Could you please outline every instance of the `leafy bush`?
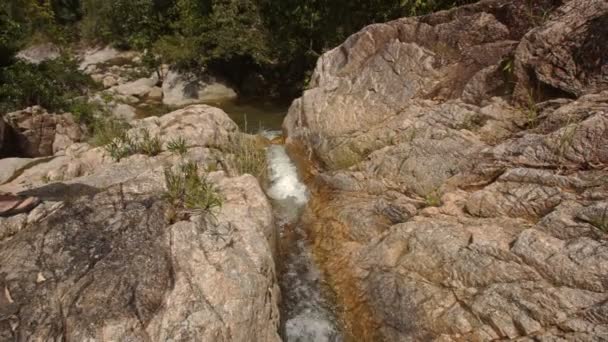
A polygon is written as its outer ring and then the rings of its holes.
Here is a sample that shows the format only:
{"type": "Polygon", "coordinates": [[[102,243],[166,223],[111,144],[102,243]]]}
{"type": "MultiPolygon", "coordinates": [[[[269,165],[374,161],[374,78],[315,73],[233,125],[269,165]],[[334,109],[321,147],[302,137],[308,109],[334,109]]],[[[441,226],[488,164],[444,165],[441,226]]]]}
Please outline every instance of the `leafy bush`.
{"type": "Polygon", "coordinates": [[[9,66],[0,69],[0,111],[12,111],[35,105],[39,105],[51,111],[69,110],[70,103],[69,99],[86,94],[93,83],[90,77],[78,71],[76,62],[65,56],[55,60],[43,62],[37,65],[19,61],[9,66]]]}
{"type": "Polygon", "coordinates": [[[169,14],[160,12],[164,8],[155,6],[156,1],[150,0],[83,0],[82,5],[84,17],[81,23],[82,36],[86,39],[92,41],[100,41],[106,43],[112,43],[118,47],[142,49],[150,46],[157,38],[169,21],[164,19],[163,15],[169,14]]]}
{"type": "Polygon", "coordinates": [[[180,166],[177,172],[168,167],[164,171],[166,191],[165,196],[169,202],[174,208],[198,211],[210,211],[214,208],[221,207],[223,201],[217,189],[206,177],[206,175],[200,175],[198,165],[193,162],[189,162],[180,166]]]}

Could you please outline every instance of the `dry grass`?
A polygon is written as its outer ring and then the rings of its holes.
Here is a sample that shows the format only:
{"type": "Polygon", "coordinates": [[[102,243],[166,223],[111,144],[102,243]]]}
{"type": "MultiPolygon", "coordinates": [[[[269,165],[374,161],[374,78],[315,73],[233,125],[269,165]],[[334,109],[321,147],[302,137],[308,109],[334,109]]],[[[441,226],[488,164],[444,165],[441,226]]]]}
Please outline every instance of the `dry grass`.
{"type": "Polygon", "coordinates": [[[262,178],[265,174],[267,167],[266,153],[264,144],[254,136],[240,133],[235,133],[230,139],[227,150],[232,156],[232,163],[236,171],[240,174],[250,174],[258,178],[262,178]]]}

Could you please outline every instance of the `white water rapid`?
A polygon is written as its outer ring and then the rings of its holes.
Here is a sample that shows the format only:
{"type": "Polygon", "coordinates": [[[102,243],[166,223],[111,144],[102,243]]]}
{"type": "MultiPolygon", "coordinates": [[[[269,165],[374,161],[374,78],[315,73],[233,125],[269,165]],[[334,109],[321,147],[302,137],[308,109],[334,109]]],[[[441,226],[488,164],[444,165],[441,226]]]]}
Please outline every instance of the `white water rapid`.
{"type": "Polygon", "coordinates": [[[343,341],[330,301],[324,296],[322,275],[316,266],[306,236],[306,231],[299,222],[299,214],[308,201],[310,195],[305,185],[299,179],[297,169],[287,154],[284,146],[275,145],[268,147],[267,154],[270,183],[267,193],[274,203],[275,213],[280,229],[280,251],[277,262],[280,270],[279,281],[282,293],[282,333],[286,342],[326,342],[343,341]]]}

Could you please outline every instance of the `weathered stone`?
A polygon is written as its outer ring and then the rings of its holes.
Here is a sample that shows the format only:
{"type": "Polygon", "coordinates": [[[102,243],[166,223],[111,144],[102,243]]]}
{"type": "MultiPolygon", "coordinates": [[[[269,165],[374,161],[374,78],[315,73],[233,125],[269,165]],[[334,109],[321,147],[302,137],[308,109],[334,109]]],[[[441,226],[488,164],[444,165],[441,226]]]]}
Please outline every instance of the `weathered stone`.
{"type": "Polygon", "coordinates": [[[95,48],[89,49],[83,52],[82,56],[82,60],[79,67],[82,70],[90,70],[89,67],[106,62],[119,56],[119,51],[113,48],[109,47],[103,47],[101,48],[95,48]]]}
{"type": "Polygon", "coordinates": [[[237,95],[235,91],[220,81],[210,76],[200,79],[193,76],[184,75],[172,70],[165,76],[162,87],[163,95],[163,103],[172,106],[181,106],[189,104],[222,100],[235,98],[237,95]]]}
{"type": "MultiPolygon", "coordinates": [[[[30,213],[0,219],[0,290],[0,336],[36,340],[65,338],[77,340],[130,340],[182,340],[279,341],[279,295],[273,258],[275,231],[271,207],[255,178],[251,176],[229,178],[222,171],[207,175],[223,199],[223,206],[212,213],[194,211],[189,218],[174,224],[168,223],[165,217],[169,205],[163,200],[165,167],[179,164],[181,157],[166,153],[153,157],[134,155],[118,163],[104,157],[103,149],[75,143],[63,155],[28,166],[21,175],[0,187],[0,192],[10,191],[41,198],[44,203],[30,213]],[[7,304],[5,292],[11,294],[7,304]]],[[[207,146],[225,143],[229,132],[236,132],[236,124],[221,110],[205,106],[192,106],[163,117],[134,122],[133,134],[145,126],[163,133],[163,138],[185,137],[191,151],[185,158],[204,163],[211,152],[207,146]]]]}
{"type": "Polygon", "coordinates": [[[598,92],[608,87],[608,46],[599,42],[605,38],[608,33],[608,2],[602,0],[570,1],[565,4],[541,26],[529,32],[520,43],[515,54],[515,74],[518,78],[514,96],[525,103],[530,96],[546,96],[556,92],[572,96],[579,96],[598,92]],[[539,88],[548,94],[530,94],[539,88]]]}
{"type": "Polygon", "coordinates": [[[157,81],[152,78],[141,78],[141,79],[131,82],[119,85],[109,90],[125,96],[135,96],[141,98],[145,96],[152,90],[155,85],[157,81]]]}
{"type": "Polygon", "coordinates": [[[0,184],[3,184],[15,177],[23,168],[32,163],[33,159],[25,158],[4,158],[0,160],[0,184]]]}
{"type": "Polygon", "coordinates": [[[30,63],[37,64],[47,61],[56,59],[60,57],[61,52],[58,46],[52,43],[44,43],[31,46],[17,53],[16,57],[20,59],[30,63]]]}
{"type": "Polygon", "coordinates": [[[125,121],[128,122],[132,121],[136,116],[136,112],[135,108],[127,104],[124,104],[120,103],[115,106],[112,110],[112,114],[116,117],[125,121]]]}
{"type": "Polygon", "coordinates": [[[157,101],[161,101],[163,97],[163,90],[159,87],[153,87],[148,94],[148,99],[150,100],[157,101]]]}
{"type": "Polygon", "coordinates": [[[81,129],[74,121],[70,114],[66,114],[60,115],[46,112],[42,107],[35,106],[19,111],[6,114],[5,119],[10,127],[11,133],[15,138],[15,151],[12,151],[12,155],[26,157],[37,157],[53,155],[56,152],[64,149],[71,144],[81,140],[83,136],[81,129]]]}
{"type": "Polygon", "coordinates": [[[608,89],[603,38],[608,7],[604,1],[570,0],[557,7],[550,1],[537,2],[490,0],[418,18],[409,18],[369,26],[320,58],[309,89],[292,104],[284,124],[288,143],[303,148],[303,153],[317,162],[311,176],[322,190],[306,211],[303,220],[310,225],[315,253],[335,292],[350,333],[362,340],[408,341],[412,340],[487,341],[500,339],[553,341],[558,340],[600,341],[607,337],[606,281],[608,253],[608,149],[608,89]],[[521,89],[539,89],[543,90],[538,103],[522,101],[521,89]],[[546,22],[529,19],[547,8],[546,22]]]}
{"type": "Polygon", "coordinates": [[[102,78],[102,81],[101,79],[104,88],[109,88],[118,84],[119,83],[119,79],[116,76],[112,75],[107,75],[102,78]]]}

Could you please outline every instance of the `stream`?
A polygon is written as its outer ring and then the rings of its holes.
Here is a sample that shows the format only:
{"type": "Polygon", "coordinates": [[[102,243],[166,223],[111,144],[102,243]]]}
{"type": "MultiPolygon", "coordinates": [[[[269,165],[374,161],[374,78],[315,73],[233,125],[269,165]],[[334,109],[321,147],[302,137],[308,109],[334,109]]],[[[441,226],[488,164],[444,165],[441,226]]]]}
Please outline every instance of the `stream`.
{"type": "MultiPolygon", "coordinates": [[[[268,196],[272,199],[277,224],[279,228],[279,249],[277,258],[278,276],[282,296],[281,309],[281,335],[286,342],[309,342],[344,341],[331,300],[328,298],[322,274],[315,264],[305,227],[299,220],[301,212],[308,202],[310,195],[309,191],[299,178],[297,168],[288,155],[284,146],[280,145],[271,145],[267,150],[267,157],[269,164],[269,185],[267,191],[268,196]]],[[[276,134],[265,134],[271,139],[276,134]]]]}

